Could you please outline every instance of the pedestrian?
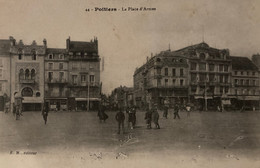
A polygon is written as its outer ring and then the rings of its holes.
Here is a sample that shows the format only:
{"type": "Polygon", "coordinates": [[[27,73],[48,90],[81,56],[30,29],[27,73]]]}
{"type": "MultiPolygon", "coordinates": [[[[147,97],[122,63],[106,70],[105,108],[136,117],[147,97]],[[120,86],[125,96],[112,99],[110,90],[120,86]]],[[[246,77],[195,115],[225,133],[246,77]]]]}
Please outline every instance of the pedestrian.
{"type": "Polygon", "coordinates": [[[132,114],[132,127],[135,128],[136,122],[136,108],[133,106],[131,110],[132,114]]]}
{"type": "Polygon", "coordinates": [[[20,113],[21,115],[20,110],[20,106],[18,105],[17,104],[15,109],[16,111],[16,120],[19,120],[20,118],[20,113]]]}
{"type": "Polygon", "coordinates": [[[120,130],[122,126],[122,131],[124,135],[125,131],[124,133],[124,124],[125,116],[121,109],[120,110],[116,115],[115,118],[118,123],[118,132],[116,133],[120,134],[120,130]]]}
{"type": "Polygon", "coordinates": [[[154,122],[155,126],[156,129],[160,129],[159,122],[159,114],[157,108],[158,107],[154,107],[152,111],[152,121],[154,122]]]}
{"type": "Polygon", "coordinates": [[[152,114],[150,110],[149,109],[149,108],[146,109],[145,118],[144,118],[146,121],[147,129],[151,129],[151,128],[152,114]]]}
{"type": "Polygon", "coordinates": [[[9,112],[10,104],[11,103],[7,102],[5,104],[5,114],[7,114],[9,112]]]}
{"type": "Polygon", "coordinates": [[[187,117],[190,117],[191,106],[190,108],[189,104],[187,104],[186,109],[187,113],[187,117]]]}
{"type": "Polygon", "coordinates": [[[17,115],[16,114],[16,106],[14,102],[13,104],[13,116],[17,115]]]}
{"type": "Polygon", "coordinates": [[[165,106],[164,109],[163,117],[167,119],[168,113],[168,106],[165,106]]]}
{"type": "Polygon", "coordinates": [[[101,123],[102,121],[105,122],[108,118],[108,116],[105,112],[105,107],[102,105],[101,105],[98,111],[98,116],[101,123]]]}
{"type": "Polygon", "coordinates": [[[47,122],[47,120],[49,109],[47,106],[44,106],[42,111],[42,115],[44,120],[45,126],[47,122]]]}
{"type": "Polygon", "coordinates": [[[180,117],[178,113],[179,113],[179,108],[178,103],[176,106],[175,104],[174,111],[174,118],[175,120],[177,116],[179,120],[180,118],[180,117]]]}

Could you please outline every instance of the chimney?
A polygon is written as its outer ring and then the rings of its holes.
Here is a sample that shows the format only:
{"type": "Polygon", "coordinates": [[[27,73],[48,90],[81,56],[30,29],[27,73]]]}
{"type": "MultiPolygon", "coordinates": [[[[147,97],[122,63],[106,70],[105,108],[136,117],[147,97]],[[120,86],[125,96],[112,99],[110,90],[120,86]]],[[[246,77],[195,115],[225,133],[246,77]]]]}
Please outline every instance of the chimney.
{"type": "Polygon", "coordinates": [[[47,46],[47,40],[45,39],[43,39],[43,43],[46,48],[47,46]]]}
{"type": "Polygon", "coordinates": [[[9,38],[11,45],[11,46],[15,46],[16,41],[11,35],[9,38]]]}
{"type": "Polygon", "coordinates": [[[70,44],[70,35],[69,37],[66,41],[66,46],[67,50],[69,50],[70,44]]]}
{"type": "Polygon", "coordinates": [[[147,55],[146,61],[148,62],[149,58],[147,55]]]}

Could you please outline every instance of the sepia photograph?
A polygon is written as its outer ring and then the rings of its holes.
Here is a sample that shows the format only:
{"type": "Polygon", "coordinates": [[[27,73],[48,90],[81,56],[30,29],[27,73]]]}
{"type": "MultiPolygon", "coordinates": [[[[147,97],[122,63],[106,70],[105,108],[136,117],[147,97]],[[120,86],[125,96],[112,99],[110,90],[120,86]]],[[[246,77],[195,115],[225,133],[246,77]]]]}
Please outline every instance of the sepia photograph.
{"type": "Polygon", "coordinates": [[[44,0],[0,0],[0,168],[60,168],[88,168],[169,168],[208,167],[217,168],[242,167],[259,168],[260,164],[260,17],[260,0],[159,0],[44,0]]]}

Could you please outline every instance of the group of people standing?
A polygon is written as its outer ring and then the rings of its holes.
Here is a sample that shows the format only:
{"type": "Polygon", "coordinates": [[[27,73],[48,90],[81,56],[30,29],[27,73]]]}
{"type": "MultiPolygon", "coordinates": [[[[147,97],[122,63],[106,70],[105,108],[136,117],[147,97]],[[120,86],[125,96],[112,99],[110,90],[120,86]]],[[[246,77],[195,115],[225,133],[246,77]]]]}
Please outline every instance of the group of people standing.
{"type": "MultiPolygon", "coordinates": [[[[136,125],[136,109],[133,105],[133,107],[127,107],[126,109],[126,113],[128,116],[128,128],[134,129],[136,125]]],[[[118,123],[118,132],[117,132],[119,135],[122,128],[122,132],[125,133],[124,127],[125,115],[122,110],[121,108],[117,114],[116,114],[115,118],[118,123]]]]}

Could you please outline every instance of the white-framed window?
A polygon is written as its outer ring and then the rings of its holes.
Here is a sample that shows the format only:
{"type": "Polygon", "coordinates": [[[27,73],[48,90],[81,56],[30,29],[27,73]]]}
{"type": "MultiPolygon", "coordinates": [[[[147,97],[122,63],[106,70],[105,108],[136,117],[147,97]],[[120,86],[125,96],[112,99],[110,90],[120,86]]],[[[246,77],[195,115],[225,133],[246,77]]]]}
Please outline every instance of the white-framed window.
{"type": "Polygon", "coordinates": [[[81,82],[86,82],[86,75],[81,75],[81,82]]]}

